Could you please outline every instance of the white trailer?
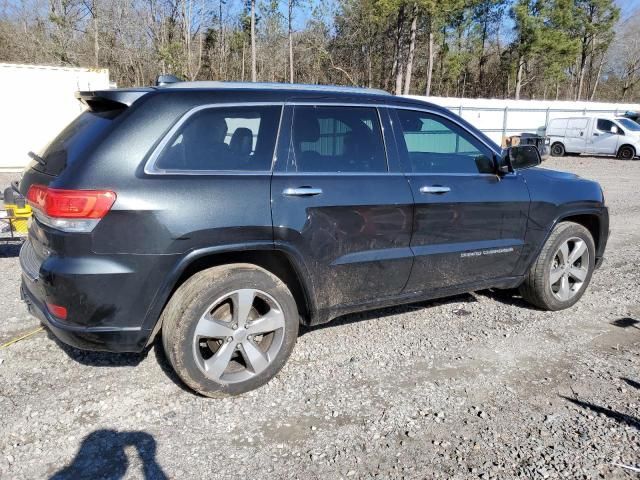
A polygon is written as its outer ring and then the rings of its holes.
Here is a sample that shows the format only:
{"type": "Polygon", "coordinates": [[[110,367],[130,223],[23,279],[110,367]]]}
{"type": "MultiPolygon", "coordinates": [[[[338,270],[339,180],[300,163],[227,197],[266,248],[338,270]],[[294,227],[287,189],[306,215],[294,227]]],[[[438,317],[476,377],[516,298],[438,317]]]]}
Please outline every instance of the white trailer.
{"type": "Polygon", "coordinates": [[[444,97],[409,96],[433,103],[446,108],[459,115],[484,133],[497,143],[501,144],[504,138],[513,135],[524,133],[535,133],[543,135],[546,127],[553,118],[579,117],[589,117],[602,115],[617,117],[628,111],[640,111],[640,104],[626,103],[615,103],[580,101],[526,100],[492,99],[477,99],[444,97]]]}
{"type": "Polygon", "coordinates": [[[29,151],[38,152],[83,110],[82,106],[75,98],[74,93],[79,90],[107,89],[110,85],[108,70],[11,64],[0,63],[0,104],[2,108],[0,118],[0,136],[2,143],[0,150],[0,171],[21,171],[30,160],[28,156],[29,151]]]}

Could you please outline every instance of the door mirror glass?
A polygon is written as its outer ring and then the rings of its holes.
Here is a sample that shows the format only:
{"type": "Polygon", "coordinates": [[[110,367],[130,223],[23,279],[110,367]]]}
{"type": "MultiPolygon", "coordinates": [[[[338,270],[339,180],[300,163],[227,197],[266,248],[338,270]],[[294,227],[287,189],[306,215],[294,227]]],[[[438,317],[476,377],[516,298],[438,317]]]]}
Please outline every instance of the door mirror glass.
{"type": "Polygon", "coordinates": [[[508,149],[508,156],[512,169],[515,170],[524,169],[534,167],[541,163],[541,158],[537,147],[530,145],[518,145],[520,146],[515,146],[508,149]]]}
{"type": "Polygon", "coordinates": [[[612,127],[611,125],[610,132],[613,134],[618,134],[619,132],[619,130],[617,126],[613,125],[612,127]]]}

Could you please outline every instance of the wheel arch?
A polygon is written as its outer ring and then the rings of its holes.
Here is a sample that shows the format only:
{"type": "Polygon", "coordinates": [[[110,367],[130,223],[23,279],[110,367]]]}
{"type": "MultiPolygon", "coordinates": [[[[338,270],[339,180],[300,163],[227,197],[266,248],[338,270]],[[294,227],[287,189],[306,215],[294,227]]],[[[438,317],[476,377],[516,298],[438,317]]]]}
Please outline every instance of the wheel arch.
{"type": "Polygon", "coordinates": [[[600,216],[594,213],[584,213],[582,214],[568,215],[560,218],[554,225],[554,226],[561,222],[571,222],[579,224],[586,228],[590,233],[593,239],[597,252],[600,244],[600,216]]]}
{"type": "Polygon", "coordinates": [[[204,249],[192,252],[183,258],[168,277],[156,298],[145,319],[145,327],[153,331],[146,345],[151,344],[162,326],[160,318],[164,308],[177,289],[189,278],[197,272],[216,266],[238,263],[249,263],[265,269],[278,277],[287,285],[295,300],[301,317],[307,320],[314,315],[315,303],[312,294],[312,288],[306,268],[297,261],[292,253],[269,244],[242,248],[236,247],[230,247],[226,249],[204,249]]]}

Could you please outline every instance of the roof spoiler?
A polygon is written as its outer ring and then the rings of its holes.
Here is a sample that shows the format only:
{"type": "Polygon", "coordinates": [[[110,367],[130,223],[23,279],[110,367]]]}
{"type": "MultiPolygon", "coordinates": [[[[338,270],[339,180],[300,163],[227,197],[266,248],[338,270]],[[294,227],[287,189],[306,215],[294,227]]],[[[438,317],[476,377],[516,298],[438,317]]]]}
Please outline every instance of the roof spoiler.
{"type": "Polygon", "coordinates": [[[135,101],[153,90],[152,88],[139,88],[135,89],[118,89],[108,90],[86,91],[80,91],[76,92],[75,96],[79,101],[87,106],[91,111],[101,111],[127,107],[131,106],[135,101]]]}

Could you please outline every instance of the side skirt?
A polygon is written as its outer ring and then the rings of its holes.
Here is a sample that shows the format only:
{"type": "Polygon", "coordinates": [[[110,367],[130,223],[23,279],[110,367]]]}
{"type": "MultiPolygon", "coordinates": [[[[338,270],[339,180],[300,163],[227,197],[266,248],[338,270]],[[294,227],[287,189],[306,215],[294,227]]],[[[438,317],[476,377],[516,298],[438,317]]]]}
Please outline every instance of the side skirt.
{"type": "Polygon", "coordinates": [[[518,287],[524,280],[524,276],[516,276],[487,280],[459,285],[452,287],[442,288],[425,291],[405,293],[396,296],[386,297],[365,303],[342,305],[329,309],[318,310],[309,320],[303,322],[304,325],[311,326],[327,323],[337,317],[353,313],[400,305],[408,304],[457,295],[474,291],[492,288],[507,289],[518,287]]]}

